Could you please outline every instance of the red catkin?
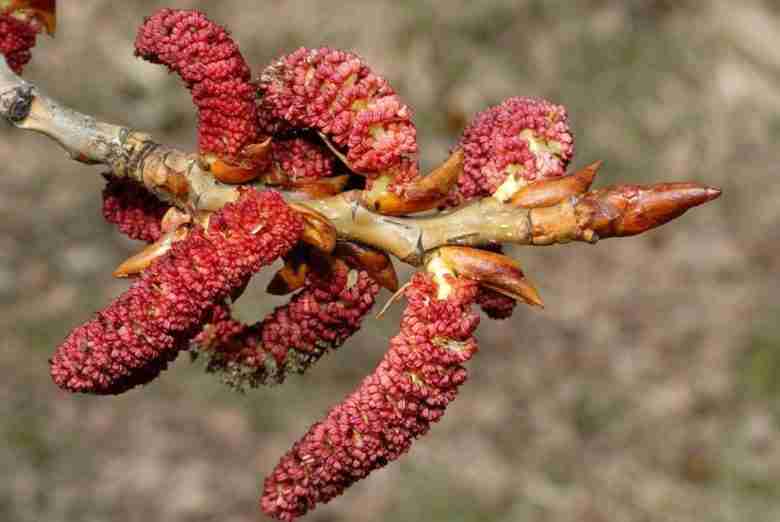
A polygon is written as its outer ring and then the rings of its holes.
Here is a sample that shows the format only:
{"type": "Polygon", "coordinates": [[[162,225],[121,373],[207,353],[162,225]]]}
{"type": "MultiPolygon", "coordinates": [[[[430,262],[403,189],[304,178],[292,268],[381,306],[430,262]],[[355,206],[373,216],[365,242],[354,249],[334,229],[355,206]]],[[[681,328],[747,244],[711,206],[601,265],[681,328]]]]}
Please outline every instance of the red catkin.
{"type": "Polygon", "coordinates": [[[375,75],[360,57],[351,53],[327,48],[313,49],[302,48],[279,59],[266,69],[261,76],[260,90],[262,94],[261,113],[266,126],[279,127],[279,122],[296,129],[308,128],[317,130],[327,136],[335,146],[345,151],[347,160],[353,169],[372,177],[391,168],[400,168],[404,158],[417,153],[416,129],[411,119],[411,110],[400,99],[385,78],[375,75]]]}
{"type": "Polygon", "coordinates": [[[124,234],[132,239],[150,242],[156,241],[161,236],[161,221],[169,206],[163,203],[138,182],[127,178],[119,178],[109,175],[104,175],[107,182],[102,194],[103,198],[102,213],[107,222],[114,224],[124,234]]]}
{"type": "Polygon", "coordinates": [[[193,229],[187,239],[174,243],[168,253],[154,262],[128,290],[90,321],[72,332],[58,348],[50,362],[52,378],[57,385],[68,391],[101,394],[117,394],[154,379],[200,330],[213,307],[244,286],[253,274],[288,251],[302,233],[303,225],[300,216],[289,208],[278,193],[270,191],[259,192],[253,189],[242,189],[241,197],[212,216],[207,230],[200,227],[193,229]]]}
{"type": "Polygon", "coordinates": [[[194,10],[162,9],[146,19],[137,34],[135,45],[136,55],[154,63],[166,65],[170,70],[178,73],[192,94],[192,99],[198,110],[199,122],[198,126],[199,148],[201,152],[210,152],[229,160],[241,159],[245,146],[259,142],[259,129],[255,105],[256,88],[251,83],[251,73],[238,47],[224,28],[211,21],[201,12],[194,10]]]}
{"type": "Polygon", "coordinates": [[[312,181],[333,175],[334,166],[334,154],[320,143],[315,143],[305,138],[295,137],[287,139],[273,139],[271,159],[274,166],[287,176],[291,182],[298,183],[312,181]]]}
{"type": "Polygon", "coordinates": [[[32,24],[7,14],[0,14],[0,52],[5,58],[10,68],[17,74],[21,74],[25,65],[30,61],[31,57],[30,49],[35,46],[36,40],[37,30],[32,24]]]}
{"type": "Polygon", "coordinates": [[[227,383],[240,389],[247,385],[255,387],[261,384],[281,383],[290,372],[302,373],[329,351],[339,347],[360,328],[362,320],[372,307],[380,286],[364,271],[351,270],[339,262],[332,273],[325,275],[309,274],[304,289],[295,295],[288,304],[279,307],[264,320],[251,326],[232,319],[226,306],[218,307],[210,324],[195,340],[196,347],[210,355],[207,370],[221,373],[227,383]]]}
{"type": "Polygon", "coordinates": [[[489,288],[484,287],[480,287],[476,298],[476,302],[490,319],[507,319],[512,315],[517,303],[515,299],[509,297],[489,288]]]}
{"type": "Polygon", "coordinates": [[[464,152],[464,172],[458,181],[458,192],[461,199],[489,196],[505,181],[509,173],[515,173],[527,181],[533,181],[563,176],[566,168],[574,153],[574,140],[569,128],[567,112],[565,108],[542,99],[523,97],[513,97],[496,106],[479,113],[464,131],[460,144],[464,152]]]}
{"type": "Polygon", "coordinates": [[[458,387],[465,382],[468,373],[462,365],[478,350],[473,334],[480,318],[469,309],[476,296],[477,286],[473,281],[451,279],[452,291],[445,300],[436,299],[437,289],[430,276],[416,273],[405,293],[409,302],[402,318],[400,333],[391,340],[389,350],[374,372],[363,381],[357,390],[329,412],[324,420],[313,425],[307,433],[283,458],[264,483],[261,507],[265,513],[280,520],[289,521],[303,515],[320,503],[326,502],[341,494],[350,485],[398,458],[408,450],[415,439],[427,433],[432,423],[441,419],[446,407],[456,396],[458,387]]]}

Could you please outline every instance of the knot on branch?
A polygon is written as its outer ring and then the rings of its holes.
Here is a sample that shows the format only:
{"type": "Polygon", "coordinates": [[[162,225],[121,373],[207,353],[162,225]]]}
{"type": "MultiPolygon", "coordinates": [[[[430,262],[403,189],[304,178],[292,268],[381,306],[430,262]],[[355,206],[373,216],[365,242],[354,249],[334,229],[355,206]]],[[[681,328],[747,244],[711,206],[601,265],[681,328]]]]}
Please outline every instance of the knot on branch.
{"type": "Polygon", "coordinates": [[[30,113],[33,101],[35,97],[33,87],[27,84],[23,84],[0,93],[0,114],[12,123],[17,123],[26,119],[30,113]]]}

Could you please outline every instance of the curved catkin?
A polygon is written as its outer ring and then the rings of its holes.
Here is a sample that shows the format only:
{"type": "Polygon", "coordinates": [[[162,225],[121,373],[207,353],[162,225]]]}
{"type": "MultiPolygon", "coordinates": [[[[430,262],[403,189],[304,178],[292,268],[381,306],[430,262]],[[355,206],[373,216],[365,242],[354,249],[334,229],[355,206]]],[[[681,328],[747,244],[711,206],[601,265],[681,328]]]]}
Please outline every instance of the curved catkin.
{"type": "Polygon", "coordinates": [[[210,152],[229,160],[241,159],[245,146],[259,142],[259,128],[255,105],[256,87],[250,83],[251,73],[238,47],[224,28],[211,21],[201,12],[194,10],[162,9],[146,19],[136,35],[135,54],[151,62],[165,65],[180,76],[192,94],[192,99],[198,110],[198,126],[199,148],[201,152],[210,152]]]}
{"type": "Polygon", "coordinates": [[[360,57],[352,53],[327,48],[313,49],[302,48],[281,58],[265,69],[261,77],[260,90],[262,96],[261,113],[266,125],[299,129],[313,129],[322,133],[337,147],[345,152],[347,161],[353,169],[372,177],[393,168],[416,168],[416,163],[403,160],[417,153],[416,129],[411,119],[411,109],[400,100],[385,78],[375,75],[360,57]]]}
{"type": "Polygon", "coordinates": [[[30,49],[35,46],[36,41],[37,29],[29,23],[7,14],[0,14],[0,52],[5,58],[10,68],[17,74],[21,74],[25,65],[30,62],[31,56],[30,49]]]}
{"type": "Polygon", "coordinates": [[[416,273],[405,293],[408,303],[402,319],[400,333],[391,340],[389,350],[374,372],[363,381],[357,390],[329,412],[323,421],[314,424],[283,458],[264,483],[261,507],[265,513],[280,520],[289,521],[301,516],[318,504],[332,500],[352,484],[404,454],[415,439],[427,433],[432,423],[441,419],[446,407],[456,396],[458,387],[466,381],[467,373],[462,364],[471,358],[478,348],[473,334],[480,318],[470,310],[478,288],[473,281],[451,279],[452,291],[447,299],[437,300],[437,289],[430,276],[416,273]]]}
{"type": "Polygon", "coordinates": [[[461,200],[492,195],[511,173],[527,182],[563,176],[567,166],[574,153],[574,139],[569,128],[566,108],[541,99],[524,97],[513,97],[496,106],[479,113],[464,131],[459,145],[464,151],[464,172],[458,180],[457,192],[461,200]]]}
{"type": "Polygon", "coordinates": [[[278,307],[262,321],[252,325],[246,325],[231,318],[229,309],[225,306],[216,308],[211,323],[194,341],[195,346],[209,355],[207,371],[220,373],[227,383],[240,389],[266,384],[281,383],[290,372],[302,373],[329,351],[339,347],[360,328],[362,320],[372,308],[380,287],[365,271],[350,270],[345,264],[339,264],[329,275],[308,274],[304,289],[293,297],[288,304],[278,307]]]}
{"type": "Polygon", "coordinates": [[[102,213],[107,222],[116,225],[120,232],[132,239],[150,242],[156,241],[161,235],[161,220],[170,206],[162,202],[139,183],[127,178],[119,178],[109,175],[104,175],[107,182],[102,194],[103,199],[102,213]]]}
{"type": "Polygon", "coordinates": [[[208,229],[195,228],[186,239],[173,244],[170,251],[152,264],[129,289],[89,322],[73,331],[57,349],[50,362],[52,378],[57,385],[68,391],[101,394],[117,394],[149,381],[162,371],[200,330],[214,306],[222,302],[236,290],[243,287],[254,273],[287,252],[302,234],[303,225],[300,216],[289,208],[278,193],[270,191],[259,192],[253,189],[243,189],[237,202],[227,205],[211,217],[208,229]]]}

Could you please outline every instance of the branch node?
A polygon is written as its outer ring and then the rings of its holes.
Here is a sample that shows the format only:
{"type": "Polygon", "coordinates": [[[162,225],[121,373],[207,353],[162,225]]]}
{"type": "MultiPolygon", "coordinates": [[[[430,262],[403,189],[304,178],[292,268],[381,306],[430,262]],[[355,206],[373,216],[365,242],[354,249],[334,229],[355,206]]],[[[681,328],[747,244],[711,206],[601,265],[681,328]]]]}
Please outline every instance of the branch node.
{"type": "Polygon", "coordinates": [[[34,98],[34,91],[33,87],[27,84],[23,84],[0,94],[0,114],[4,114],[10,122],[15,124],[23,121],[29,116],[34,98]]]}

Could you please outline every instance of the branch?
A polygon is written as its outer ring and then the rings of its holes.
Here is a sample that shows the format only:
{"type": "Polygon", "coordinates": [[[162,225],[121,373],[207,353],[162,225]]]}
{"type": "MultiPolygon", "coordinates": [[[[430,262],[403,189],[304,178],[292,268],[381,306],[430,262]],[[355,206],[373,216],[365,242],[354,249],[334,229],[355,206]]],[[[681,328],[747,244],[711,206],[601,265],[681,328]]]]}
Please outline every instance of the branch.
{"type": "MultiPolygon", "coordinates": [[[[361,242],[393,255],[410,265],[421,266],[427,253],[445,245],[484,246],[496,243],[543,245],[580,241],[594,243],[601,238],[631,235],[648,230],[679,216],[688,209],[720,196],[720,190],[695,184],[661,184],[647,187],[624,185],[578,194],[566,177],[559,185],[551,181],[526,187],[523,197],[505,203],[493,197],[487,197],[430,217],[393,217],[377,213],[363,206],[362,192],[351,191],[323,199],[309,199],[301,192],[283,192],[285,198],[315,210],[330,220],[340,238],[361,242]],[[527,201],[543,201],[550,206],[536,208],[527,201]],[[542,195],[528,195],[529,189],[542,195]]],[[[101,164],[110,168],[113,176],[131,178],[141,183],[158,198],[188,212],[198,221],[238,198],[238,188],[218,182],[197,154],[188,153],[157,143],[149,135],[124,127],[102,122],[66,107],[41,93],[37,87],[14,74],[0,56],[0,115],[19,129],[39,132],[58,142],[74,160],[89,164],[101,164]]]]}
{"type": "Polygon", "coordinates": [[[198,165],[197,156],[166,147],[152,140],[151,136],[126,127],[103,122],[74,110],[43,94],[37,86],[21,78],[10,69],[4,57],[0,55],[0,115],[16,128],[40,133],[56,141],[73,160],[88,164],[99,164],[110,167],[112,176],[134,178],[160,199],[187,211],[214,211],[237,198],[237,191],[233,188],[220,185],[198,165]]]}

